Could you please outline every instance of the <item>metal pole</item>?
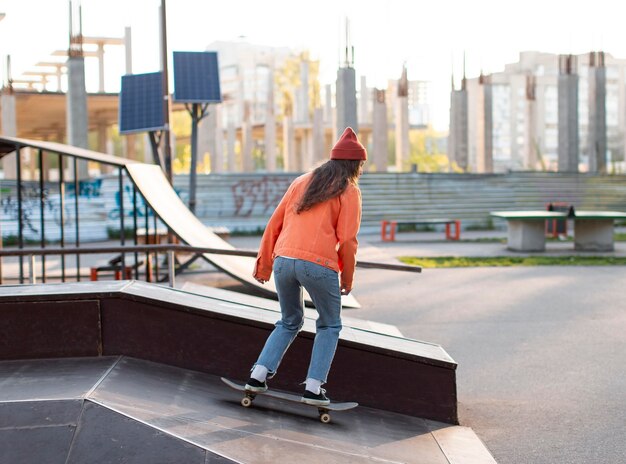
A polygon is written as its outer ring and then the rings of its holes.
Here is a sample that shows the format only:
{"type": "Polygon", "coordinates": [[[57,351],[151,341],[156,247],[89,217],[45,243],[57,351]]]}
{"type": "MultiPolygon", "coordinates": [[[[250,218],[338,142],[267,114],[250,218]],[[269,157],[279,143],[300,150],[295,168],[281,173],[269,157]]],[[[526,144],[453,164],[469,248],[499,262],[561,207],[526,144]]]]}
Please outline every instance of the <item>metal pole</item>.
{"type": "Polygon", "coordinates": [[[155,131],[152,131],[148,132],[150,144],[151,146],[154,163],[155,164],[161,167],[161,169],[165,170],[165,169],[162,162],[161,161],[158,150],[158,146],[159,144],[156,138],[156,134],[155,131]]]}
{"type": "MultiPolygon", "coordinates": [[[[119,169],[119,198],[120,206],[119,204],[120,218],[120,242],[121,246],[125,246],[125,237],[124,214],[125,214],[124,209],[123,181],[123,169],[121,166],[119,169]]],[[[120,266],[121,272],[121,280],[125,280],[125,253],[122,251],[121,256],[120,266]]]]}
{"type": "MultiPolygon", "coordinates": [[[[160,244],[157,232],[157,217],[156,212],[153,208],[153,216],[154,238],[154,244],[160,244]]],[[[158,281],[159,273],[159,256],[158,252],[155,252],[155,281],[158,281]]]]}
{"type": "MultiPolygon", "coordinates": [[[[24,248],[23,233],[23,207],[22,203],[21,172],[21,148],[17,146],[16,155],[17,194],[18,206],[18,248],[24,248]]],[[[20,284],[24,283],[23,257],[20,257],[19,264],[20,284]]]]}
{"type": "Polygon", "coordinates": [[[164,146],[164,160],[166,177],[171,185],[173,182],[171,148],[170,127],[170,101],[168,75],[168,62],[166,16],[166,0],[161,0],[161,48],[163,72],[163,106],[164,128],[163,136],[165,137],[164,146]]]}
{"type": "MultiPolygon", "coordinates": [[[[59,154],[59,172],[60,194],[60,243],[62,249],[65,245],[64,224],[65,193],[64,174],[64,160],[63,155],[59,154]]],[[[65,257],[64,253],[61,257],[61,261],[62,265],[61,268],[62,282],[65,282],[65,257]]]]}
{"type": "Polygon", "coordinates": [[[172,289],[174,287],[175,279],[175,254],[173,250],[169,250],[167,253],[168,261],[168,269],[169,285],[172,289]]]}
{"type": "MultiPolygon", "coordinates": [[[[138,243],[137,229],[138,225],[137,202],[137,190],[135,185],[133,183],[133,233],[134,245],[136,246],[138,243]]],[[[134,263],[135,273],[135,279],[138,280],[139,278],[138,254],[136,251],[134,254],[135,265],[134,263]]]]}
{"type": "Polygon", "coordinates": [[[36,264],[35,259],[35,255],[30,255],[29,258],[29,283],[32,284],[36,284],[35,268],[36,264]]]}
{"type": "MultiPolygon", "coordinates": [[[[145,238],[145,244],[149,244],[149,236],[150,238],[149,229],[149,213],[148,204],[144,197],[145,217],[145,232],[144,236],[145,238]]],[[[151,253],[146,251],[146,281],[151,283],[151,271],[152,273],[151,264],[151,253]]]]}
{"type": "MultiPolygon", "coordinates": [[[[43,150],[40,148],[38,152],[39,156],[39,169],[40,173],[39,177],[40,211],[40,218],[41,240],[41,247],[45,249],[45,206],[44,202],[45,198],[44,191],[44,173],[43,150]]],[[[42,282],[45,283],[46,281],[46,270],[45,265],[46,259],[45,255],[41,257],[42,267],[42,282]]]]}
{"type": "Polygon", "coordinates": [[[189,208],[192,213],[195,213],[196,200],[197,164],[197,151],[198,145],[197,141],[198,135],[198,125],[199,117],[198,113],[199,107],[199,103],[193,103],[191,111],[192,124],[191,141],[191,156],[189,182],[189,208]]]}
{"type": "MultiPolygon", "coordinates": [[[[80,246],[79,225],[79,190],[78,167],[78,162],[77,158],[74,158],[74,179],[75,201],[75,243],[77,248],[81,247],[80,246]]],[[[77,281],[80,281],[80,254],[76,254],[76,273],[77,281]]]]}

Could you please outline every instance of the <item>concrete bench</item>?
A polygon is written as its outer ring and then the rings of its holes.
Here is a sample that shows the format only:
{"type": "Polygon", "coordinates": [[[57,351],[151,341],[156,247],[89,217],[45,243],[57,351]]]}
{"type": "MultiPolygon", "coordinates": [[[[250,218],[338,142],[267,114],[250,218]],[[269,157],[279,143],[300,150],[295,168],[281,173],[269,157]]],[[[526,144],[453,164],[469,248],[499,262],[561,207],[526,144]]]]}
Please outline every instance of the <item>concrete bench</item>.
{"type": "Polygon", "coordinates": [[[445,237],[449,240],[460,240],[460,220],[456,219],[440,218],[436,219],[426,219],[404,220],[381,220],[381,237],[382,241],[395,241],[395,236],[398,225],[430,225],[445,224],[445,237]],[[454,225],[454,234],[451,233],[451,225],[454,225]],[[387,232],[389,228],[389,235],[387,232]]]}
{"type": "Polygon", "coordinates": [[[574,248],[578,251],[614,251],[614,221],[618,219],[626,220],[626,213],[614,211],[592,211],[576,210],[573,216],[563,212],[537,210],[539,211],[501,211],[489,213],[492,216],[507,220],[508,229],[507,248],[514,251],[545,251],[545,220],[570,219],[574,221],[574,248]]]}

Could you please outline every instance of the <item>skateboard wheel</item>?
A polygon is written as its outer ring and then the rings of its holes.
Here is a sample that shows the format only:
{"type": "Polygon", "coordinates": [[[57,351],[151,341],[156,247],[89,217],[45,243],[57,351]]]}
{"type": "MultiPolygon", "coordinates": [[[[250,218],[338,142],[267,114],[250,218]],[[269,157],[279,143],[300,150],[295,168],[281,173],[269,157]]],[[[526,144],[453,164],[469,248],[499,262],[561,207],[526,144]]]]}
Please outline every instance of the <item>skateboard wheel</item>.
{"type": "Polygon", "coordinates": [[[321,422],[326,424],[330,422],[331,419],[330,414],[326,413],[321,413],[319,417],[321,422]]]}
{"type": "Polygon", "coordinates": [[[242,406],[247,408],[251,406],[252,404],[252,399],[248,397],[244,397],[243,399],[242,397],[241,404],[242,406]]]}

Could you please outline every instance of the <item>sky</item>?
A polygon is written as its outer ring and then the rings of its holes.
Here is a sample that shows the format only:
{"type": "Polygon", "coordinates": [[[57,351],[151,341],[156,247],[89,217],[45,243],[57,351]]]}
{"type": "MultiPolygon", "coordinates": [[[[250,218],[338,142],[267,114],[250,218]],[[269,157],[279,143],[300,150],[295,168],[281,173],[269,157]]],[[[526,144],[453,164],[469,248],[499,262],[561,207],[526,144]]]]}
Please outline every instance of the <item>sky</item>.
{"type": "MultiPolygon", "coordinates": [[[[626,4],[616,0],[526,0],[522,1],[492,0],[317,0],[308,2],[289,0],[166,0],[168,52],[177,51],[203,51],[213,41],[244,40],[253,44],[290,47],[296,50],[310,50],[312,58],[320,60],[321,83],[334,83],[343,41],[343,27],[346,16],[350,19],[352,43],[355,49],[355,69],[358,76],[366,75],[368,86],[386,87],[387,79],[398,79],[405,62],[409,78],[430,81],[430,100],[435,128],[446,130],[448,123],[450,81],[453,70],[458,84],[465,55],[467,77],[503,70],[505,64],[516,62],[521,51],[533,50],[550,53],[583,53],[601,49],[619,58],[626,58],[626,4]]],[[[0,0],[0,12],[6,15],[0,22],[0,70],[5,81],[6,56],[11,55],[12,78],[17,79],[23,71],[34,70],[38,61],[50,61],[51,53],[68,47],[69,0],[0,0]]],[[[73,0],[82,5],[84,36],[122,37],[126,26],[132,29],[133,73],[151,72],[159,70],[159,0],[73,0]]],[[[111,47],[106,51],[105,66],[107,70],[105,91],[119,91],[120,77],[124,72],[123,47],[111,47]]],[[[87,86],[89,91],[97,91],[97,67],[95,59],[87,59],[87,86]]]]}

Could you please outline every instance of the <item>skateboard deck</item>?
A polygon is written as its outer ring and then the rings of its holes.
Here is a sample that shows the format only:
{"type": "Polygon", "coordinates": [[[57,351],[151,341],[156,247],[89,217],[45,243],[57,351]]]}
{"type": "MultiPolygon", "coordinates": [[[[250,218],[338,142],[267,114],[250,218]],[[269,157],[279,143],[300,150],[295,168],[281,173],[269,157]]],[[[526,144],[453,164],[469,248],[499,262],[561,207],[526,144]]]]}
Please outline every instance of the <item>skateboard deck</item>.
{"type": "Polygon", "coordinates": [[[321,406],[308,404],[301,401],[302,396],[291,393],[272,390],[270,389],[264,392],[254,392],[246,390],[244,384],[237,383],[223,377],[220,379],[229,387],[245,394],[240,403],[246,408],[252,406],[252,403],[257,395],[264,395],[273,398],[301,404],[312,407],[317,407],[320,421],[326,423],[330,423],[330,411],[344,411],[357,407],[359,403],[353,402],[331,402],[330,404],[321,406]]]}

